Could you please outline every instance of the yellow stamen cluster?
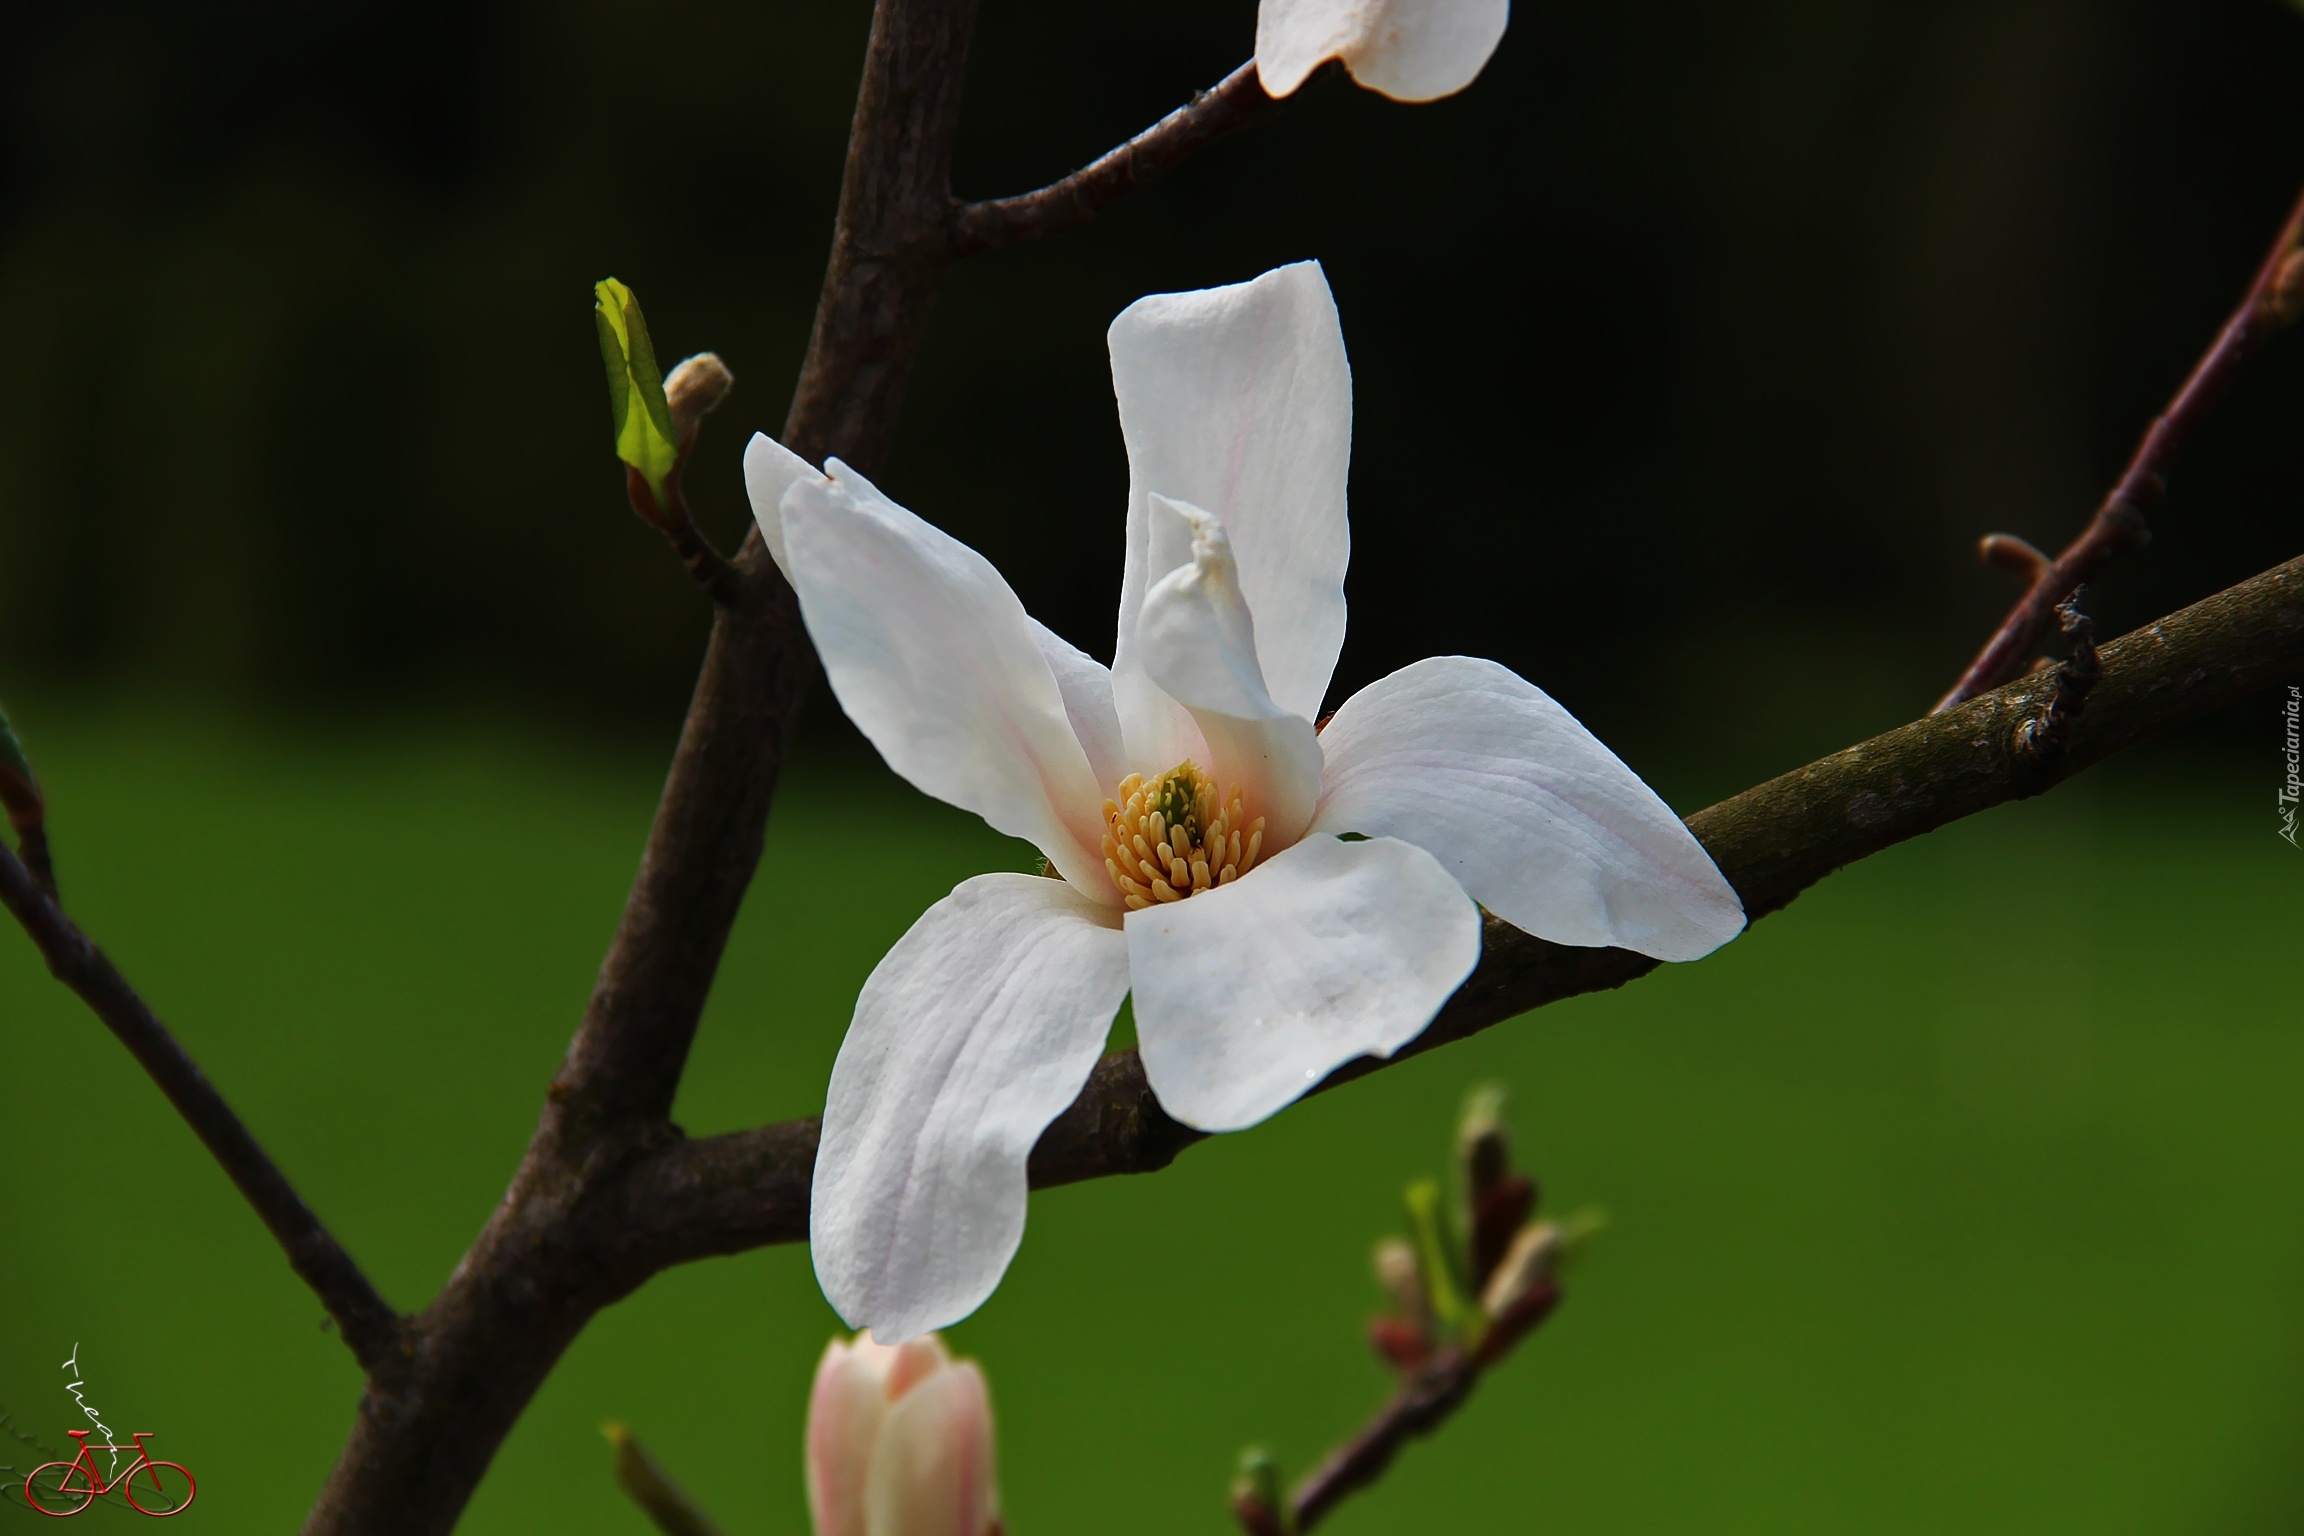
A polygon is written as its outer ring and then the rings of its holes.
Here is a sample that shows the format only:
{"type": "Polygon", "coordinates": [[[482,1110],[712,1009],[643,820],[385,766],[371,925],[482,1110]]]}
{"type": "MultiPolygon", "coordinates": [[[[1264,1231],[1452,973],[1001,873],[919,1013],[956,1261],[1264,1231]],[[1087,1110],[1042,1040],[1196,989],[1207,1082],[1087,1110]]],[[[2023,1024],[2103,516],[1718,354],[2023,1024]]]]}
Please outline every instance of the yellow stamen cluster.
{"type": "Polygon", "coordinates": [[[1189,760],[1152,781],[1132,773],[1117,786],[1118,801],[1107,800],[1102,808],[1107,828],[1102,847],[1108,870],[1131,911],[1178,900],[1227,883],[1247,873],[1259,857],[1266,819],[1246,820],[1244,794],[1237,787],[1223,800],[1214,781],[1189,760]]]}

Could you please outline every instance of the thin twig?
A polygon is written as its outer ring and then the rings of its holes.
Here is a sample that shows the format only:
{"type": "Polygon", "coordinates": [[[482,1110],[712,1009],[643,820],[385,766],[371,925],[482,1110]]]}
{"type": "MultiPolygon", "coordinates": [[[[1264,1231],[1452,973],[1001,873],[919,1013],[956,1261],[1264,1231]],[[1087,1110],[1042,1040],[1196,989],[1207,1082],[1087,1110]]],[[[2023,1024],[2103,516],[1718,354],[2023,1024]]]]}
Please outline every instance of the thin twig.
{"type": "Polygon", "coordinates": [[[2248,361],[2304,311],[2304,198],[2299,199],[2242,301],[2165,410],[2148,428],[2128,467],[2082,533],[2039,574],[1962,676],[1934,707],[1940,713],[2000,685],[2019,673],[2052,621],[2057,605],[2119,555],[2141,547],[2150,537],[2147,514],[2158,507],[2175,462],[2248,361]]]}
{"type": "Polygon", "coordinates": [[[700,589],[723,607],[734,607],[743,601],[745,589],[742,576],[693,521],[681,481],[688,456],[684,451],[665,480],[667,507],[659,509],[645,477],[638,469],[626,466],[628,497],[636,514],[665,536],[700,589]]]}
{"type": "Polygon", "coordinates": [[[1563,1295],[1556,1281],[1546,1280],[1494,1321],[1478,1347],[1468,1352],[1451,1348],[1438,1355],[1401,1387],[1370,1422],[1299,1483],[1291,1495],[1296,1533],[1310,1532],[1345,1498],[1377,1481],[1409,1441],[1432,1433],[1466,1401],[1481,1377],[1556,1310],[1563,1295]]]}
{"type": "Polygon", "coordinates": [[[961,204],[953,212],[954,255],[970,255],[1037,238],[1092,220],[1104,208],[1155,175],[1220,138],[1258,121],[1278,106],[1264,90],[1253,59],[1146,130],[1061,180],[1029,193],[961,204]]]}
{"type": "Polygon", "coordinates": [[[22,862],[0,844],[0,899],[39,948],[52,973],[86,1003],[136,1058],[221,1165],[285,1251],[293,1269],[319,1297],[363,1368],[373,1372],[397,1350],[401,1321],[294,1189],[219,1093],[118,970],[36,884],[22,862]]]}

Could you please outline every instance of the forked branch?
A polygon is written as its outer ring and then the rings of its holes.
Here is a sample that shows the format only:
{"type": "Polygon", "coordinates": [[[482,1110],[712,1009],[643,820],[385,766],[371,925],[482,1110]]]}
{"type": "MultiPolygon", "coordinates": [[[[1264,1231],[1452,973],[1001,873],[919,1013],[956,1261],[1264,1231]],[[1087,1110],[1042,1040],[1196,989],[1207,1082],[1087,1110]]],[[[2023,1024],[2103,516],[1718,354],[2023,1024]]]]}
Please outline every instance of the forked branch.
{"type": "MultiPolygon", "coordinates": [[[[2054,560],[2032,574],[2026,592],[1960,678],[1934,708],[1941,713],[2013,678],[2054,622],[2056,607],[2118,556],[2142,546],[2150,537],[2147,514],[2159,506],[2175,461],[2243,368],[2271,339],[2304,314],[2304,199],[2298,201],[2240,304],[2163,413],[2148,428],[2129,465],[2081,534],[2054,560]]],[[[2008,558],[2011,550],[2038,556],[2008,535],[1989,535],[1982,548],[1986,562],[2022,570],[2008,558]]]]}
{"type": "Polygon", "coordinates": [[[397,1348],[401,1322],[347,1253],[306,1204],[212,1084],[108,958],[67,917],[14,854],[0,842],[0,900],[33,940],[53,974],[88,1005],[132,1053],[221,1165],[285,1251],[293,1269],[319,1297],[363,1368],[375,1371],[397,1348]]]}

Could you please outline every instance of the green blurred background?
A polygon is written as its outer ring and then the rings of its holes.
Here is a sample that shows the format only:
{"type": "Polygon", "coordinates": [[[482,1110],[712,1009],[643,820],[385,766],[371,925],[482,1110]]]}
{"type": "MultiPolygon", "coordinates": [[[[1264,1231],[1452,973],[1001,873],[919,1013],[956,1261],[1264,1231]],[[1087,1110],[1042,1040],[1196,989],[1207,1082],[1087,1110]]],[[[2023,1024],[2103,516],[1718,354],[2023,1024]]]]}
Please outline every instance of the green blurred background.
{"type": "MultiPolygon", "coordinates": [[[[66,892],[397,1304],[429,1297],[503,1189],[616,918],[706,622],[680,570],[622,506],[587,307],[597,276],[635,284],[666,356],[717,347],[741,379],[689,479],[704,518],[735,537],[743,435],[781,421],[818,283],[867,11],[864,0],[682,0],[651,8],[509,0],[99,0],[12,16],[0,121],[0,683],[50,791],[66,892]]],[[[2253,1532],[2304,1526],[2304,1166],[2295,853],[2272,836],[2273,722],[2259,699],[2063,789],[1868,861],[1708,962],[1544,1012],[1194,1151],[1165,1174],[1044,1195],[1009,1283],[954,1339],[992,1374],[1014,1530],[1216,1530],[1233,1452],[1263,1438],[1297,1471],[1383,1394],[1357,1330],[1376,1298],[1365,1264],[1409,1177],[1441,1170],[1456,1099],[1482,1077],[1511,1083],[1525,1153],[1557,1201],[1614,1213],[1560,1318],[1335,1530],[2253,1532]]],[[[1989,527],[2056,542],[2074,529],[2236,295],[2304,171],[2304,21],[2277,0],[1682,0],[1577,8],[1527,3],[1474,91],[1410,111],[1331,82],[1070,237],[956,272],[942,300],[884,484],[999,562],[1036,613],[1093,653],[1108,653],[1124,478],[1101,332],[1128,299],[1318,255],[1337,287],[1357,377],[1352,630],[1335,697],[1420,654],[1494,654],[1567,701],[1684,810],[1917,713],[1957,669],[2010,593],[1970,552],[1989,527]]],[[[57,1365],[77,1342],[90,1400],[197,1471],[199,1529],[291,1529],[345,1433],[357,1377],[259,1227],[131,1064],[0,930],[0,1407],[53,1446],[74,1422],[57,1365]]],[[[507,1445],[465,1529],[640,1532],[610,1484],[599,1422],[622,1417],[740,1533],[803,1530],[797,1441],[809,1369],[833,1326],[799,1249],[669,1273],[597,1320],[507,1445]]],[[[819,699],[678,1110],[698,1133],[815,1111],[858,982],[890,941],[956,879],[1022,854],[888,778],[819,699]]],[[[1148,122],[1245,56],[1252,0],[1077,9],[985,1],[957,177],[970,195],[1039,183],[1148,122]]],[[[2304,342],[2257,368],[2188,458],[2151,549],[2108,576],[2091,605],[2114,631],[2294,555],[2304,475],[2304,342]]]]}
{"type": "MultiPolygon", "coordinates": [[[[991,1373],[1013,1531],[1217,1532],[1234,1451],[1268,1438],[1295,1471],[1374,1408],[1387,1386],[1358,1332],[1378,1298],[1366,1262],[1411,1175],[1443,1172],[1455,1102],[1474,1079],[1509,1082],[1521,1149],[1561,1209],[1599,1202],[1613,1215],[1557,1315],[1443,1433],[1335,1519],[1335,1531],[2257,1533],[2304,1525],[2304,1051],[2295,932],[2296,855],[2266,828],[2260,782],[2162,758],[2125,764],[1867,861],[1710,960],[1517,1021],[1190,1152],[1164,1174],[1043,1193],[1008,1283],[952,1339],[991,1373]]],[[[503,1188],[609,929],[651,801],[651,768],[473,735],[280,737],[153,710],[54,727],[48,759],[76,902],[392,1298],[414,1304],[439,1285],[503,1188]]],[[[0,942],[8,1066],[0,1093],[0,1403],[59,1445],[70,1407],[57,1366],[77,1342],[88,1394],[116,1429],[149,1428],[203,1483],[188,1529],[291,1530],[348,1427],[356,1373],[261,1229],[127,1058],[12,938],[0,942]]],[[[805,1531],[798,1438],[812,1361],[835,1326],[799,1247],[672,1271],[595,1321],[513,1434],[463,1527],[473,1533],[642,1533],[612,1485],[600,1422],[625,1418],[739,1535],[805,1531]]],[[[914,913],[960,877],[1018,857],[979,825],[882,782],[809,769],[790,787],[677,1112],[702,1133],[814,1110],[857,984],[914,913]]]]}

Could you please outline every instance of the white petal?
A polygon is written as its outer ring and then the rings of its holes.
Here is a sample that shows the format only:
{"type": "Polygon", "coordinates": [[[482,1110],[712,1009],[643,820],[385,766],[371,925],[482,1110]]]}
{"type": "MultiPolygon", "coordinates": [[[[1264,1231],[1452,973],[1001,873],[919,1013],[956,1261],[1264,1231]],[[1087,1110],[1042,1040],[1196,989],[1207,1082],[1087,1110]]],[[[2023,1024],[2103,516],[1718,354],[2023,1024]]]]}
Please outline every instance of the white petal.
{"type": "Polygon", "coordinates": [[[1742,931],[1745,916],[1736,893],[1685,825],[1639,777],[1545,693],[1494,661],[1442,656],[1416,663],[1372,684],[1342,705],[1321,736],[1328,768],[1316,829],[1398,837],[1430,850],[1479,902],[1505,921],[1543,938],[1574,946],[1619,946],[1673,962],[1701,957],[1742,931]]]}
{"type": "Polygon", "coordinates": [[[1228,886],[1129,914],[1125,922],[1142,1063],[1165,1110],[1187,1124],[1209,1131],[1236,1130],[1263,1120],[1307,1091],[1338,1066],[1363,1055],[1387,1056],[1417,1036],[1477,964],[1481,921],[1472,901],[1427,852],[1386,837],[1351,843],[1314,835],[1228,886]]]}
{"type": "Polygon", "coordinates": [[[993,873],[968,880],[926,912],[881,961],[865,984],[832,1074],[813,1183],[811,1237],[816,1273],[831,1304],[853,1326],[870,1327],[877,1339],[901,1341],[967,1316],[993,1292],[1020,1242],[1027,1208],[1026,1159],[1039,1134],[1076,1096],[1099,1055],[1128,983],[1127,945],[1110,912],[1056,879],[993,873]]]}
{"type": "Polygon", "coordinates": [[[1186,559],[1146,592],[1136,635],[1148,679],[1191,713],[1209,752],[1204,762],[1224,785],[1245,788],[1253,813],[1267,818],[1271,847],[1285,847],[1300,837],[1318,802],[1322,752],[1312,723],[1278,706],[1267,690],[1259,663],[1255,624],[1240,588],[1233,554],[1224,526],[1207,511],[1157,495],[1150,498],[1151,547],[1157,552],[1181,548],[1186,559]]]}
{"type": "Polygon", "coordinates": [[[756,521],[768,549],[780,570],[790,579],[781,508],[782,499],[791,485],[804,481],[820,481],[824,478],[812,465],[765,434],[755,433],[744,451],[743,466],[748,496],[756,521]]]}
{"type": "Polygon", "coordinates": [[[1475,79],[1500,42],[1509,20],[1509,0],[1263,0],[1258,15],[1256,54],[1260,77],[1268,94],[1276,98],[1291,94],[1326,59],[1341,58],[1358,83],[1403,102],[1429,101],[1461,90],[1475,79]]]}
{"type": "Polygon", "coordinates": [[[1114,320],[1108,338],[1131,479],[1125,568],[1114,670],[1116,701],[1135,762],[1166,765],[1175,723],[1142,673],[1134,635],[1145,591],[1179,562],[1155,556],[1149,498],[1158,494],[1208,509],[1219,517],[1230,537],[1246,602],[1259,618],[1257,652],[1270,694],[1287,712],[1314,720],[1325,695],[1346,630],[1343,582],[1349,556],[1346,490],[1351,428],[1351,380],[1335,304],[1317,263],[1278,268],[1246,284],[1140,299],[1114,320]]]}
{"type": "Polygon", "coordinates": [[[1278,100],[1295,92],[1318,66],[1355,48],[1371,23],[1371,13],[1381,9],[1382,0],[1262,0],[1258,10],[1254,52],[1260,80],[1267,94],[1278,100]]]}
{"type": "Polygon", "coordinates": [[[1035,620],[1029,620],[1033,633],[1058,685],[1069,720],[1100,787],[1107,796],[1130,771],[1113,699],[1110,670],[1035,620]]]}
{"type": "Polygon", "coordinates": [[[922,1383],[891,1406],[867,1473],[865,1497],[868,1536],[991,1536],[997,1517],[993,1424],[988,1391],[979,1367],[972,1361],[964,1361],[922,1383]]]}
{"type": "Polygon", "coordinates": [[[1062,692],[1024,608],[985,558],[896,504],[835,458],[828,479],[794,482],[782,503],[789,567],[805,620],[841,706],[896,770],[924,791],[980,815],[998,830],[1031,841],[1081,890],[1101,898],[1112,888],[1100,854],[1102,788],[1071,725],[1062,692]]]}

